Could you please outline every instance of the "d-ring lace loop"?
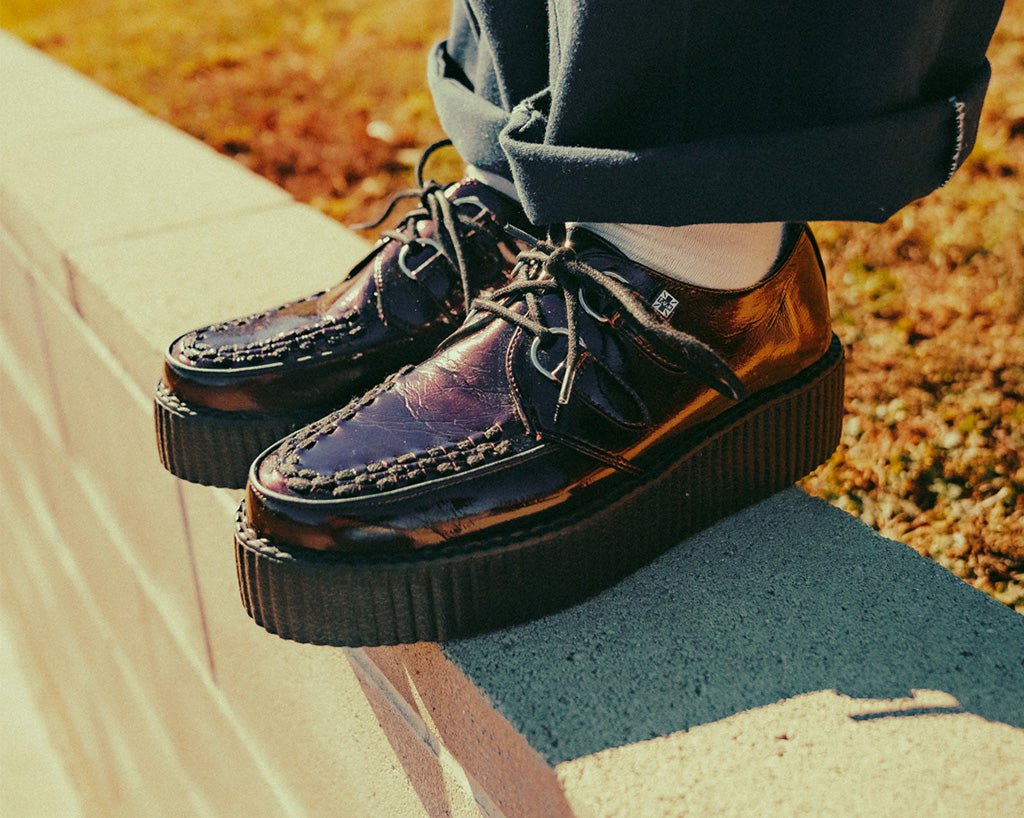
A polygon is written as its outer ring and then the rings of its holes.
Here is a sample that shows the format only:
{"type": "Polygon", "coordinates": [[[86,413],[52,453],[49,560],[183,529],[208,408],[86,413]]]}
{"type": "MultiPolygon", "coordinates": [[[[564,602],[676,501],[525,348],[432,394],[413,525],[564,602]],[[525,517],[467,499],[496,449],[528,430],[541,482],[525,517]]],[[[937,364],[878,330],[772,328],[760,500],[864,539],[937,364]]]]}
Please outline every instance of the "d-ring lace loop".
{"type": "Polygon", "coordinates": [[[397,262],[400,269],[406,276],[414,280],[419,272],[435,260],[435,258],[443,253],[442,247],[438,243],[431,240],[420,237],[416,238],[404,244],[401,248],[398,255],[397,262]],[[411,269],[408,265],[408,256],[414,246],[433,247],[435,252],[423,260],[419,262],[415,268],[411,269]]]}
{"type": "MultiPolygon", "coordinates": [[[[551,327],[545,335],[538,334],[534,337],[530,347],[530,356],[531,362],[535,369],[547,378],[555,382],[561,383],[562,379],[558,373],[565,367],[566,359],[563,359],[558,365],[551,369],[549,369],[542,364],[539,357],[539,352],[542,341],[546,338],[560,335],[568,337],[569,333],[568,329],[563,327],[551,327]]],[[[585,347],[583,343],[581,338],[581,345],[585,347]]]]}
{"type": "MultiPolygon", "coordinates": [[[[582,309],[596,321],[600,323],[608,323],[610,319],[609,317],[593,310],[586,301],[583,286],[578,289],[578,300],[582,309]]],[[[606,275],[622,283],[626,283],[626,280],[618,274],[607,270],[606,275]]]]}
{"type": "Polygon", "coordinates": [[[739,400],[746,396],[747,390],[719,354],[697,338],[670,325],[659,315],[617,274],[601,271],[581,260],[571,247],[557,247],[530,239],[531,249],[522,252],[517,262],[517,276],[511,283],[497,290],[488,298],[477,297],[471,304],[471,310],[489,312],[534,336],[530,351],[532,364],[547,378],[562,382],[557,405],[565,405],[570,400],[578,364],[585,349],[579,330],[580,313],[590,316],[601,325],[607,325],[607,318],[595,314],[581,298],[583,284],[596,289],[627,313],[648,333],[680,353],[679,364],[697,381],[734,400],[739,400]],[[537,355],[541,342],[556,335],[566,335],[568,344],[565,360],[552,370],[541,365],[537,355]],[[566,327],[550,327],[545,324],[539,301],[542,295],[560,293],[565,306],[566,327]],[[525,312],[513,309],[514,303],[525,302],[525,312]],[[564,374],[559,380],[558,371],[563,370],[564,374]]]}

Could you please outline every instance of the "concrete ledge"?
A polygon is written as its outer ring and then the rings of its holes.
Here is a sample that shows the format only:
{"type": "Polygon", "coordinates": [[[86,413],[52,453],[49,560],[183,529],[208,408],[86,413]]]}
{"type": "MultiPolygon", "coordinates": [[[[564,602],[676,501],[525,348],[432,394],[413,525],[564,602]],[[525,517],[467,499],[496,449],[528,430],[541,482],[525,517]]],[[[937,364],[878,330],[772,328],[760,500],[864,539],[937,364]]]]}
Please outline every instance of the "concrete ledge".
{"type": "Polygon", "coordinates": [[[645,804],[643,815],[700,814],[981,814],[973,783],[983,777],[994,792],[1024,801],[1024,620],[902,545],[881,538],[850,517],[793,489],[744,511],[685,542],[614,589],[558,616],[489,636],[444,645],[444,652],[551,764],[577,814],[628,815],[631,804],[645,804]]]}
{"type": "Polygon", "coordinates": [[[229,524],[239,493],[180,484],[160,469],[152,437],[149,397],[165,342],[196,324],[258,309],[333,283],[364,247],[355,237],[262,180],[5,35],[0,35],[0,101],[4,106],[0,176],[0,410],[3,597],[59,750],[88,814],[579,816],[713,814],[970,815],[1024,800],[1024,620],[897,543],[793,489],[693,537],[616,588],[556,617],[458,643],[358,650],[316,648],[279,641],[249,622],[239,605],[229,524]]]}

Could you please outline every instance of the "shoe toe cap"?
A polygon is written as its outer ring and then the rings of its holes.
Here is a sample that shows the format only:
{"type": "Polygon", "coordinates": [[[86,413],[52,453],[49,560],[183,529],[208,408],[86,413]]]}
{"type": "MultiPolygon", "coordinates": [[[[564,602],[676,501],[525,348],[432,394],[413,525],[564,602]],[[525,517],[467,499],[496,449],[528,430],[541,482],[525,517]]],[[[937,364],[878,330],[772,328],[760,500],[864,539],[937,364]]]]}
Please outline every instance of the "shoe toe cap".
{"type": "MultiPolygon", "coordinates": [[[[247,496],[248,521],[258,535],[277,544],[358,555],[408,554],[418,550],[445,545],[474,529],[498,519],[507,508],[522,504],[522,492],[533,489],[502,467],[530,443],[495,426],[466,438],[369,462],[358,462],[350,455],[358,445],[340,435],[336,440],[322,434],[318,444],[304,450],[303,429],[263,454],[251,467],[247,496]],[[338,469],[312,468],[313,459],[307,456],[321,445],[335,453],[338,469]]],[[[350,432],[366,434],[368,429],[353,423],[350,432]]]]}

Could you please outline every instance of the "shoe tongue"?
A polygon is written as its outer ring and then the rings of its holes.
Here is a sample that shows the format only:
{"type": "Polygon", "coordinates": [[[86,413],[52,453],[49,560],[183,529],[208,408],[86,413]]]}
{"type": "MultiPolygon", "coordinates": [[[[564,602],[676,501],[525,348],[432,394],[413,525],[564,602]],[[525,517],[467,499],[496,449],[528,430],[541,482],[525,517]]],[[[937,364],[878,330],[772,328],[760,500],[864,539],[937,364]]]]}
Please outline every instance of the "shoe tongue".
{"type": "MultiPolygon", "coordinates": [[[[431,263],[418,274],[418,281],[411,281],[399,266],[398,257],[403,251],[403,243],[390,241],[375,249],[347,279],[319,298],[319,311],[326,313],[338,313],[376,303],[378,298],[387,303],[387,310],[408,324],[415,325],[433,319],[438,305],[453,299],[461,303],[461,290],[457,275],[445,264],[431,263]],[[377,264],[381,280],[371,274],[377,264]],[[430,293],[424,299],[424,288],[430,293]]],[[[529,224],[517,202],[480,181],[465,179],[447,186],[444,194],[463,213],[471,218],[479,211],[473,207],[477,202],[491,213],[499,224],[513,223],[524,229],[529,224]]],[[[409,269],[416,270],[429,262],[436,253],[436,226],[422,216],[418,231],[424,241],[415,242],[404,253],[404,263],[409,269]]],[[[494,269],[492,283],[485,280],[477,283],[500,284],[500,271],[494,269]]]]}
{"type": "Polygon", "coordinates": [[[493,214],[500,224],[512,223],[520,227],[527,222],[519,203],[484,183],[474,179],[463,179],[448,186],[445,192],[446,197],[454,203],[463,202],[468,205],[474,198],[478,201],[493,214]]]}
{"type": "Polygon", "coordinates": [[[567,245],[573,248],[581,261],[609,275],[621,277],[630,288],[651,304],[661,303],[655,308],[668,318],[673,310],[669,308],[672,300],[678,300],[679,290],[685,287],[681,282],[675,282],[663,276],[657,275],[649,269],[631,260],[616,247],[585,228],[577,226],[571,228],[567,236],[567,245]]]}
{"type": "MultiPolygon", "coordinates": [[[[460,214],[472,219],[478,218],[482,221],[488,218],[482,214],[480,208],[484,208],[491,213],[500,226],[509,223],[519,226],[526,222],[525,215],[517,202],[482,182],[471,179],[464,179],[448,186],[445,190],[445,197],[449,199],[460,214]]],[[[422,216],[418,224],[418,232],[423,239],[436,240],[437,226],[426,216],[422,216]]],[[[422,252],[417,255],[429,255],[429,252],[422,252]]]]}
{"type": "MultiPolygon", "coordinates": [[[[445,264],[430,263],[436,257],[437,245],[442,243],[437,226],[426,216],[422,216],[417,226],[420,240],[403,247],[401,242],[391,242],[383,249],[382,278],[388,291],[388,301],[416,299],[416,289],[424,286],[439,303],[451,296],[452,287],[459,288],[458,276],[445,264]],[[402,270],[398,258],[401,253],[406,268],[415,271],[418,284],[410,281],[402,270]]],[[[484,207],[500,225],[524,217],[521,209],[515,201],[479,181],[467,179],[448,186],[444,194],[461,215],[483,221],[491,219],[479,209],[484,207]]]]}

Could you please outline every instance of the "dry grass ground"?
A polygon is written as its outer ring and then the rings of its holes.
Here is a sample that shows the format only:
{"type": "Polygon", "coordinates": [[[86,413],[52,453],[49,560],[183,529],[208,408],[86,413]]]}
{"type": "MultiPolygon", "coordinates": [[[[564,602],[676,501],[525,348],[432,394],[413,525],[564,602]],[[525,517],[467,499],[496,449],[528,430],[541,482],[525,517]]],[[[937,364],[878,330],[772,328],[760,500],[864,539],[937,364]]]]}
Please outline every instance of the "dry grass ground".
{"type": "MultiPolygon", "coordinates": [[[[1024,609],[1024,300],[1024,0],[1009,0],[990,52],[995,73],[973,157],[947,187],[906,208],[882,226],[836,223],[815,225],[829,268],[835,324],[849,354],[847,413],[841,446],[831,460],[803,482],[804,487],[935,560],[1017,610],[1024,609]]],[[[426,44],[444,36],[448,5],[417,0],[319,0],[247,0],[3,0],[0,24],[139,105],[205,141],[342,221],[358,221],[374,213],[385,195],[408,184],[408,171],[421,146],[441,136],[423,80],[426,44]]]]}

